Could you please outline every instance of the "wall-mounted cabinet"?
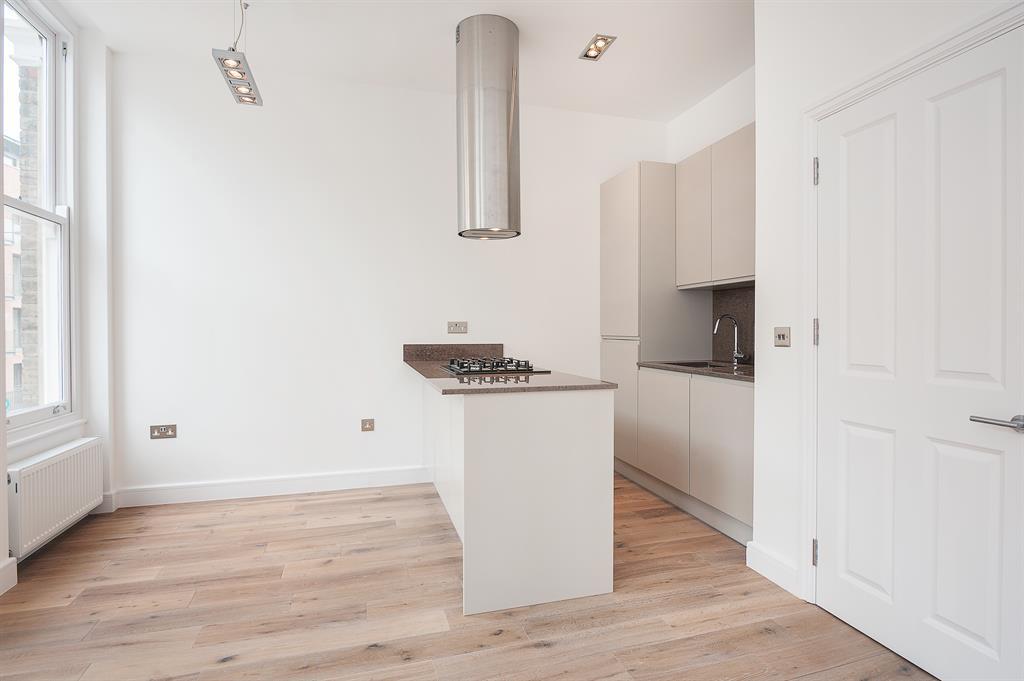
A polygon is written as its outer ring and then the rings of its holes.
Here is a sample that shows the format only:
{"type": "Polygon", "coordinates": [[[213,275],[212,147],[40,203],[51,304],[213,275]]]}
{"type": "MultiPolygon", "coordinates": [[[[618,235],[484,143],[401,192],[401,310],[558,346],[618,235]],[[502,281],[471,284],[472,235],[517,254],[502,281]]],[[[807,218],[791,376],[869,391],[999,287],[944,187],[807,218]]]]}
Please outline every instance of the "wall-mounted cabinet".
{"type": "Polygon", "coordinates": [[[712,149],[708,147],[677,164],[676,173],[676,286],[698,285],[712,281],[712,149]]]}
{"type": "Polygon", "coordinates": [[[751,124],[678,163],[676,167],[676,286],[683,289],[710,288],[754,280],[755,229],[755,183],[754,179],[755,125],[751,124]]]}

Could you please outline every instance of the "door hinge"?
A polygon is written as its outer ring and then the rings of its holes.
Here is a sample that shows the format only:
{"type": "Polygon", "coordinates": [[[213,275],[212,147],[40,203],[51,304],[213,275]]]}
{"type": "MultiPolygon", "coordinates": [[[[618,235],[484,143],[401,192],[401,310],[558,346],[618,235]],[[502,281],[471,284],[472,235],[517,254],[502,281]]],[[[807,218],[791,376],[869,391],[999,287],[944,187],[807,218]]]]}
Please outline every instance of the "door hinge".
{"type": "Polygon", "coordinates": [[[818,566],[818,541],[815,537],[812,541],[812,566],[818,566]]]}
{"type": "Polygon", "coordinates": [[[813,345],[818,346],[820,338],[819,331],[820,326],[819,322],[819,318],[813,318],[813,345]]]}
{"type": "Polygon", "coordinates": [[[813,170],[813,183],[816,187],[819,183],[819,157],[814,157],[812,162],[813,170]]]}

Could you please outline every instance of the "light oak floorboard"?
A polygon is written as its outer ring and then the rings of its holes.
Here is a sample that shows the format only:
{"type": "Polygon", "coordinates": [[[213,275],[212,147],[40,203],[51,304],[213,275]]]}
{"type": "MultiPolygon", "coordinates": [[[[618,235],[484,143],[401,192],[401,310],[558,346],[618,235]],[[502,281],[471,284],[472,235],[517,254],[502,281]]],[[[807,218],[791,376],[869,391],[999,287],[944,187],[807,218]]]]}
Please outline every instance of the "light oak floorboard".
{"type": "Polygon", "coordinates": [[[0,597],[0,681],[97,681],[611,681],[844,680],[931,679],[929,675],[818,608],[793,597],[746,567],[743,547],[625,479],[615,477],[615,591],[609,594],[471,616],[462,615],[461,546],[432,484],[124,509],[113,514],[91,516],[19,566],[19,585],[0,597]]]}

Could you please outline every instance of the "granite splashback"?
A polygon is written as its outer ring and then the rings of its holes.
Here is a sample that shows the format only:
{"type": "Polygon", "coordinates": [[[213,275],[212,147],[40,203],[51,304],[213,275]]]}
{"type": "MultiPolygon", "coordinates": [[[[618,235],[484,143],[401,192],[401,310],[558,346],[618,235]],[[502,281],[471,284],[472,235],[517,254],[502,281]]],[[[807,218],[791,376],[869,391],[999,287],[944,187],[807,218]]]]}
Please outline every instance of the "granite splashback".
{"type": "MultiPolygon", "coordinates": [[[[747,287],[717,290],[713,291],[713,314],[715,319],[725,313],[731,314],[739,321],[739,349],[745,356],[742,363],[752,363],[754,348],[754,301],[755,289],[753,285],[747,287]]],[[[732,323],[724,321],[717,336],[712,337],[712,355],[714,360],[732,362],[733,340],[732,323]]]]}
{"type": "Polygon", "coordinates": [[[505,355],[503,344],[445,344],[438,343],[434,344],[403,344],[403,361],[437,361],[446,362],[449,358],[501,357],[505,355]]]}

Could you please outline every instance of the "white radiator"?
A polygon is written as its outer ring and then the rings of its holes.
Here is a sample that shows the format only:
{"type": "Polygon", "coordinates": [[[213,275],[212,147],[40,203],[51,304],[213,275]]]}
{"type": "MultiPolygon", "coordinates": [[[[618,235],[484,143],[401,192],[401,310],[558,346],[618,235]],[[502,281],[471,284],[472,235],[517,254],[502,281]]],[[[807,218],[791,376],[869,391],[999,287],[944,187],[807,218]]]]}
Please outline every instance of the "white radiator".
{"type": "Polygon", "coordinates": [[[11,554],[21,560],[72,525],[101,503],[103,498],[103,458],[100,438],[82,438],[10,465],[8,469],[8,498],[11,554]]]}

